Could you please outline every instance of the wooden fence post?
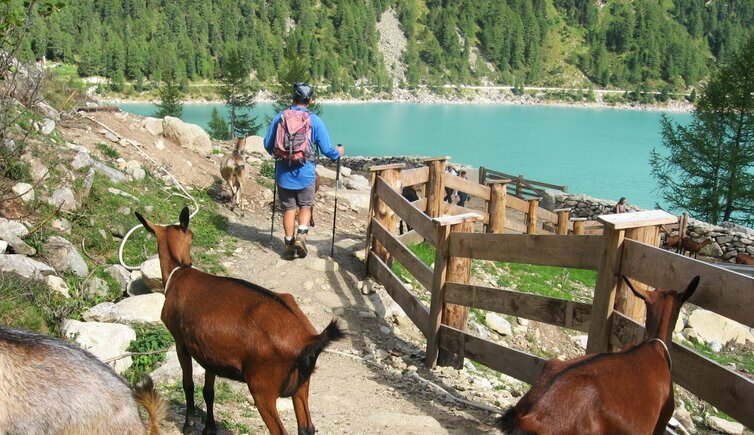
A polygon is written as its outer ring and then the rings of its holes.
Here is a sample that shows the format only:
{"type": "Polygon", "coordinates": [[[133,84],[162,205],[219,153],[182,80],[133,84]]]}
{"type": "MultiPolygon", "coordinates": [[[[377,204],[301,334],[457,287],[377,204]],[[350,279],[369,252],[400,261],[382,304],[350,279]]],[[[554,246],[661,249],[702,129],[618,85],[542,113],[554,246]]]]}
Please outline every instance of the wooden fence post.
{"type": "Polygon", "coordinates": [[[576,235],[584,235],[585,233],[585,225],[587,218],[570,218],[573,223],[573,233],[576,235]]]}
{"type": "MultiPolygon", "coordinates": [[[[619,280],[615,303],[615,309],[628,316],[639,323],[644,324],[646,313],[646,308],[644,302],[640,298],[636,297],[623,280],[619,280]]],[[[659,230],[659,226],[648,226],[646,227],[632,228],[626,229],[625,236],[626,239],[633,239],[652,246],[658,246],[660,241],[659,230]]],[[[633,282],[634,287],[648,290],[650,287],[639,282],[633,282]]]]}
{"type": "Polygon", "coordinates": [[[486,173],[486,169],[484,166],[480,166],[479,168],[478,179],[478,184],[484,185],[486,176],[485,173],[486,173]]]}
{"type": "Polygon", "coordinates": [[[444,175],[447,157],[439,157],[435,158],[423,159],[424,164],[429,167],[429,177],[426,190],[427,206],[427,212],[429,216],[433,218],[442,216],[443,212],[443,199],[445,195],[444,184],[444,175]]]}
{"type": "MultiPolygon", "coordinates": [[[[374,175],[375,180],[380,177],[396,192],[401,192],[401,180],[400,173],[401,169],[405,167],[405,163],[389,165],[374,166],[369,169],[374,175]]],[[[394,211],[387,206],[379,197],[374,197],[370,200],[374,205],[374,217],[384,226],[386,230],[392,234],[397,231],[397,226],[398,218],[394,211]]],[[[389,268],[392,263],[391,253],[378,241],[376,239],[373,244],[373,250],[378,257],[382,259],[389,268]]]]}
{"type": "Polygon", "coordinates": [[[655,226],[674,222],[678,218],[660,210],[642,212],[614,214],[599,216],[598,219],[604,226],[602,249],[597,272],[597,280],[593,300],[589,331],[589,335],[586,352],[591,353],[605,352],[609,350],[609,342],[612,329],[612,316],[618,284],[621,277],[620,265],[626,230],[650,226],[655,226]]]}
{"type": "Polygon", "coordinates": [[[523,183],[523,175],[519,175],[517,179],[516,185],[515,196],[519,198],[523,199],[522,193],[523,183]]]}
{"type": "Polygon", "coordinates": [[[561,209],[555,209],[554,211],[557,215],[558,219],[557,226],[557,235],[567,235],[569,226],[570,214],[571,208],[563,208],[561,209]]]}
{"type": "Polygon", "coordinates": [[[504,232],[506,216],[507,188],[507,184],[511,180],[491,180],[486,183],[490,186],[491,190],[490,198],[487,210],[489,214],[489,222],[486,228],[486,233],[492,233],[501,234],[504,232]]]}
{"type": "Polygon", "coordinates": [[[536,234],[537,216],[537,211],[540,198],[531,198],[527,200],[529,204],[527,216],[527,234],[536,234]]]}

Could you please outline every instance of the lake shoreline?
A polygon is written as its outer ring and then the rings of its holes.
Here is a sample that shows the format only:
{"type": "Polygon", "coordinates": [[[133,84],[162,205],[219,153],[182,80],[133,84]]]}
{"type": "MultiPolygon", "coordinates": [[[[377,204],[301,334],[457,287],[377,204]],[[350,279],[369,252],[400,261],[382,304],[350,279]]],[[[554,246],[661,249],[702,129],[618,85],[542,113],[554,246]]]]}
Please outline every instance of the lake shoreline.
{"type": "MultiPolygon", "coordinates": [[[[684,101],[672,100],[666,104],[613,103],[602,100],[605,91],[595,91],[595,97],[599,100],[592,102],[586,101],[572,102],[546,99],[544,91],[534,95],[526,94],[522,96],[513,95],[510,90],[495,88],[493,89],[478,89],[468,90],[474,95],[442,95],[426,92],[415,92],[398,89],[394,91],[392,98],[327,98],[317,99],[317,102],[324,104],[377,104],[382,103],[405,104],[421,104],[434,105],[438,104],[469,105],[532,106],[597,109],[614,109],[640,111],[690,113],[694,111],[694,105],[684,101]]],[[[160,100],[152,98],[133,96],[113,98],[100,98],[98,102],[106,104],[139,103],[149,103],[154,104],[160,100]]],[[[275,101],[271,93],[267,91],[259,91],[255,97],[255,103],[270,103],[275,101]]],[[[198,98],[183,101],[183,104],[224,104],[224,101],[198,98]]]]}

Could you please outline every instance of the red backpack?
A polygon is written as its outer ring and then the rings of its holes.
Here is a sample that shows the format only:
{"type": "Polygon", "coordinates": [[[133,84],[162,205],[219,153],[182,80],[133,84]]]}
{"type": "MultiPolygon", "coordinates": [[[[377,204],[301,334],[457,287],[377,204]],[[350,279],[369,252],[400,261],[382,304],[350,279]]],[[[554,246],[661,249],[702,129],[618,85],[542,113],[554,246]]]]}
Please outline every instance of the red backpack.
{"type": "Polygon", "coordinates": [[[277,127],[274,145],[274,151],[273,156],[279,160],[286,160],[289,165],[295,162],[303,165],[306,160],[314,160],[314,153],[312,149],[311,138],[311,121],[309,111],[288,109],[283,111],[277,127]]]}

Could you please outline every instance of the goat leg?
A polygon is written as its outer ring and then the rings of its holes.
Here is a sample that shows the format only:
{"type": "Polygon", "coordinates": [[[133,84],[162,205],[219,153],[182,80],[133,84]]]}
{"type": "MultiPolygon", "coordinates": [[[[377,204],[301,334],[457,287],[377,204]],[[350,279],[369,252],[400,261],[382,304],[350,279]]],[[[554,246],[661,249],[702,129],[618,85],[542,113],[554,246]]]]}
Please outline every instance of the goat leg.
{"type": "Polygon", "coordinates": [[[277,398],[275,393],[250,391],[259,412],[271,435],[287,435],[287,432],[279,416],[276,406],[276,402],[277,398]]]}
{"type": "Polygon", "coordinates": [[[183,430],[183,434],[192,433],[195,426],[195,413],[194,390],[194,384],[192,374],[192,364],[191,357],[188,352],[182,344],[176,343],[176,350],[183,376],[183,388],[186,400],[186,416],[183,430]]]}
{"type": "Polygon", "coordinates": [[[214,387],[216,375],[212,372],[206,370],[205,377],[205,383],[203,389],[203,397],[205,401],[207,417],[205,426],[203,430],[203,435],[213,434],[217,434],[217,426],[214,418],[213,407],[215,395],[214,387]]]}
{"type": "Polygon", "coordinates": [[[297,421],[298,431],[298,435],[314,435],[316,430],[313,424],[308,404],[309,386],[311,380],[308,380],[302,384],[292,398],[295,413],[297,421]]]}

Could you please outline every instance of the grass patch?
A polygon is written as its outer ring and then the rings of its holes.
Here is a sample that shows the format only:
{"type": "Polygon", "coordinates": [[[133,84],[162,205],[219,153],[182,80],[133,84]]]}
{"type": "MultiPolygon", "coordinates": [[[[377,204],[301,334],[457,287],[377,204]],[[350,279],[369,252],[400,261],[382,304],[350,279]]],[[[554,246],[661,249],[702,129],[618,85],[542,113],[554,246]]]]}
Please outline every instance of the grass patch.
{"type": "MultiPolygon", "coordinates": [[[[434,263],[435,255],[435,248],[430,244],[426,242],[422,242],[422,243],[410,246],[409,249],[420,259],[427,265],[430,266],[434,263]]],[[[405,281],[415,281],[409,271],[401,264],[397,261],[393,262],[392,270],[398,277],[405,281]]]]}
{"type": "Polygon", "coordinates": [[[120,153],[117,150],[110,146],[105,143],[98,143],[97,145],[96,143],[96,148],[101,151],[104,155],[113,159],[116,159],[120,157],[120,153]]]}
{"type": "Polygon", "coordinates": [[[754,355],[750,352],[738,352],[726,350],[716,352],[707,344],[692,340],[685,342],[691,349],[724,366],[734,366],[738,370],[750,374],[754,374],[754,355]]]}
{"type": "Polygon", "coordinates": [[[584,302],[591,302],[593,289],[596,283],[596,272],[591,270],[575,269],[515,263],[507,263],[497,262],[497,266],[502,269],[505,273],[499,275],[497,282],[499,287],[512,288],[522,292],[536,294],[570,300],[576,300],[584,302]]]}
{"type": "MultiPolygon", "coordinates": [[[[131,324],[136,333],[136,340],[132,341],[127,350],[129,352],[151,352],[167,348],[174,343],[174,339],[168,330],[161,324],[152,325],[146,324],[131,324]]],[[[133,365],[123,374],[132,385],[142,376],[149,373],[154,370],[159,362],[165,360],[165,352],[148,355],[136,355],[132,356],[133,365]]]]}

